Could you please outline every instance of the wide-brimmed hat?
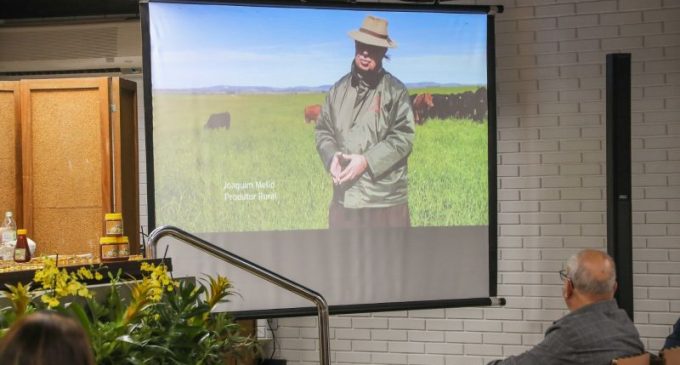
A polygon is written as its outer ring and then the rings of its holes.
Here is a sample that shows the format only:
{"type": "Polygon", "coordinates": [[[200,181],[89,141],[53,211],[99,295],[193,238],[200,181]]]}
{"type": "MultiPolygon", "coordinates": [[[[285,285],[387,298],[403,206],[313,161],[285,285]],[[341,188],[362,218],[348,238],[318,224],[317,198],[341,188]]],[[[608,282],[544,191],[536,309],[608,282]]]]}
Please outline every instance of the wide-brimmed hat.
{"type": "Polygon", "coordinates": [[[397,47],[397,43],[390,39],[388,35],[387,28],[388,22],[384,19],[372,16],[366,16],[360,29],[348,32],[350,37],[357,41],[365,44],[388,48],[393,48],[397,47]]]}

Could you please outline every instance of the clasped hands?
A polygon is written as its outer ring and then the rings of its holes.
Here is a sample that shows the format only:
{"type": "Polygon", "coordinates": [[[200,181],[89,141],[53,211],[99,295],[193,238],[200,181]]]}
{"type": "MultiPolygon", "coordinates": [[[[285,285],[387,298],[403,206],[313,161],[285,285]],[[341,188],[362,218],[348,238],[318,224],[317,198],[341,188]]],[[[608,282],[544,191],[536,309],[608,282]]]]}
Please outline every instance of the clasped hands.
{"type": "Polygon", "coordinates": [[[330,172],[334,185],[339,185],[357,179],[364,173],[368,166],[367,160],[363,155],[355,154],[345,154],[338,152],[333,155],[330,167],[330,172]]]}

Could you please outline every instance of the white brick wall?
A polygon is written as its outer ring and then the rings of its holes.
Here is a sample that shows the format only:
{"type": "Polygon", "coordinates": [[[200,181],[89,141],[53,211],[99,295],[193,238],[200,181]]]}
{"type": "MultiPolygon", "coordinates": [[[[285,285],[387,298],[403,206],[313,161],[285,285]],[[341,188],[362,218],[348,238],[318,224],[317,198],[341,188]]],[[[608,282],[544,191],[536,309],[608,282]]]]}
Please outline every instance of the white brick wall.
{"type": "MultiPolygon", "coordinates": [[[[550,322],[566,313],[557,271],[571,254],[584,247],[606,248],[605,133],[605,54],[615,52],[632,52],[633,172],[635,319],[647,349],[657,352],[675,320],[680,316],[680,20],[680,0],[471,0],[466,3],[503,4],[506,11],[496,17],[497,80],[498,106],[499,294],[509,301],[504,308],[464,308],[339,316],[332,321],[331,357],[334,364],[380,364],[481,365],[492,359],[520,353],[540,341],[550,322]]],[[[303,337],[300,333],[316,323],[313,318],[293,318],[279,321],[277,355],[294,365],[318,363],[316,335],[303,337]]]]}

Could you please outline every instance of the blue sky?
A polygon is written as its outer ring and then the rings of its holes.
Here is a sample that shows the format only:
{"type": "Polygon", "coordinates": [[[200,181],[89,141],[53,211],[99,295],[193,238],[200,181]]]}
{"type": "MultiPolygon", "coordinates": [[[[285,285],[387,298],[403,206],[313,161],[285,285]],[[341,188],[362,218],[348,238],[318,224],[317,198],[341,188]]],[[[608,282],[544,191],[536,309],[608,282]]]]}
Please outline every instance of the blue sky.
{"type": "Polygon", "coordinates": [[[387,52],[391,59],[384,62],[384,68],[405,83],[426,82],[473,84],[486,84],[486,15],[476,14],[369,11],[364,9],[350,10],[338,10],[303,8],[278,8],[225,5],[162,3],[151,2],[149,7],[151,40],[152,82],[154,88],[191,88],[221,85],[287,87],[332,84],[349,70],[354,53],[354,42],[346,33],[359,28],[366,15],[372,15],[388,19],[390,37],[398,43],[398,47],[387,52]]]}

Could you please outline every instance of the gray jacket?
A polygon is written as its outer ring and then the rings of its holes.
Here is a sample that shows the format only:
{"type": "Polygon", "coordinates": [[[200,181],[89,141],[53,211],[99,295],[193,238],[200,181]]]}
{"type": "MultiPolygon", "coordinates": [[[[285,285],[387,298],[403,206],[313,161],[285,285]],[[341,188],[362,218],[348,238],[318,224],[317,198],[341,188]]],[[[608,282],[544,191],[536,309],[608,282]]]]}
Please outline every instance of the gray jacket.
{"type": "Polygon", "coordinates": [[[407,202],[407,158],[411,151],[415,132],[415,123],[408,91],[402,83],[388,72],[381,70],[371,79],[367,79],[354,70],[353,64],[352,71],[339,80],[329,91],[316,127],[316,147],[327,170],[333,155],[337,152],[365,155],[368,163],[368,169],[356,182],[334,187],[334,200],[347,208],[368,208],[396,206],[407,202]]]}
{"type": "Polygon", "coordinates": [[[544,340],[528,351],[516,356],[511,356],[504,360],[493,361],[488,365],[609,365],[612,359],[623,356],[639,354],[644,352],[644,346],[640,340],[638,331],[628,317],[625,311],[619,308],[614,300],[607,300],[583,307],[567,315],[556,321],[547,329],[544,340]]]}

